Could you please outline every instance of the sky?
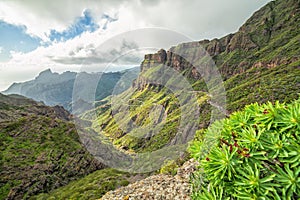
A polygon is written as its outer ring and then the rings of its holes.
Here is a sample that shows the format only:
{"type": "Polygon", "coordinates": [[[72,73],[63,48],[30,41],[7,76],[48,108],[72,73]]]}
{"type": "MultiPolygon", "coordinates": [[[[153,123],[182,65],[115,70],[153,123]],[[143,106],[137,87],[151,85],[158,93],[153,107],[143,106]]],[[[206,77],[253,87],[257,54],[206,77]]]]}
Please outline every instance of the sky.
{"type": "Polygon", "coordinates": [[[234,32],[257,10],[268,2],[268,0],[174,0],[50,0],[25,0],[0,0],[0,91],[6,90],[13,82],[21,82],[32,79],[42,71],[50,68],[53,72],[76,71],[115,71],[139,65],[145,53],[151,53],[161,48],[167,49],[181,42],[218,38],[234,32]]]}

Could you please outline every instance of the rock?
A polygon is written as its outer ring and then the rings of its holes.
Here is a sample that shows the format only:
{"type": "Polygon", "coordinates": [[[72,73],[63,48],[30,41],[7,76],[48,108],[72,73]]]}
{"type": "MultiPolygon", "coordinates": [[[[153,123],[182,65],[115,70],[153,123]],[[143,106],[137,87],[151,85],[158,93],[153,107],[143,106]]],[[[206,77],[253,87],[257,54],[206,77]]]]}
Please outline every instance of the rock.
{"type": "Polygon", "coordinates": [[[189,177],[191,173],[195,170],[198,163],[192,159],[184,163],[178,170],[178,174],[175,176],[160,174],[151,176],[145,179],[131,184],[125,187],[122,187],[116,190],[107,193],[100,199],[105,200],[109,200],[113,199],[118,200],[128,199],[133,200],[138,200],[151,199],[156,200],[160,199],[165,200],[186,200],[190,199],[191,186],[189,183],[189,177]]]}

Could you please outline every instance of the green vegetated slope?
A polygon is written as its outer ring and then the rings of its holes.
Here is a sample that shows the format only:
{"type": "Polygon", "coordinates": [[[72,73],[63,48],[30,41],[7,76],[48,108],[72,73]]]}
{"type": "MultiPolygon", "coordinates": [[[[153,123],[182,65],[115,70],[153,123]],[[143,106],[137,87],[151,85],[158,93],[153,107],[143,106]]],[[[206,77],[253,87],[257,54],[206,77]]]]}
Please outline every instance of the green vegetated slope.
{"type": "MultiPolygon", "coordinates": [[[[214,77],[210,77],[211,69],[205,66],[207,55],[203,57],[203,48],[213,60],[220,72],[226,92],[226,98],[227,104],[221,108],[229,113],[238,110],[251,103],[257,102],[262,103],[269,101],[289,102],[297,97],[300,92],[300,42],[300,9],[298,0],[278,0],[269,3],[254,14],[235,34],[231,34],[220,39],[209,40],[180,44],[168,51],[162,50],[155,54],[146,55],[141,65],[141,73],[131,89],[119,96],[120,101],[125,98],[129,112],[123,113],[114,113],[110,106],[111,102],[100,106],[95,110],[82,116],[85,120],[92,120],[94,129],[109,137],[115,145],[126,150],[138,152],[151,151],[158,149],[172,142],[174,136],[182,119],[181,106],[178,101],[178,94],[159,82],[155,83],[151,78],[167,79],[166,83],[177,83],[165,74],[160,66],[165,65],[183,75],[193,88],[200,108],[198,123],[198,129],[206,128],[210,123],[211,111],[214,105],[211,101],[212,97],[202,76],[209,76],[210,90],[218,91],[219,85],[213,85],[214,77]],[[154,105],[162,105],[165,109],[159,113],[166,117],[161,127],[151,126],[156,121],[150,118],[154,105]],[[123,129],[120,124],[136,124],[129,129],[123,129]],[[147,126],[151,128],[150,134],[143,135],[140,130],[146,130],[147,126]],[[97,112],[96,118],[90,113],[97,112]],[[195,71],[199,67],[200,71],[195,71]],[[156,134],[151,134],[152,130],[156,134]],[[154,131],[159,128],[158,132],[154,131]]],[[[224,98],[215,92],[215,99],[224,98]]]]}
{"type": "Polygon", "coordinates": [[[224,120],[216,122],[205,131],[202,140],[194,140],[189,149],[192,156],[199,161],[200,165],[199,170],[195,172],[192,180],[193,186],[193,199],[204,199],[208,200],[223,199],[286,199],[295,200],[300,198],[300,110],[300,98],[290,104],[270,103],[264,104],[260,106],[257,103],[246,106],[242,111],[232,113],[230,117],[224,120]]]}
{"type": "Polygon", "coordinates": [[[104,166],[93,158],[85,149],[81,144],[74,124],[70,122],[69,113],[59,106],[53,107],[48,107],[40,103],[37,103],[32,100],[16,95],[11,95],[7,96],[0,94],[0,186],[0,199],[27,199],[39,193],[46,192],[67,184],[71,181],[82,177],[96,170],[103,168],[104,166]]]}
{"type": "MultiPolygon", "coordinates": [[[[246,105],[256,102],[261,103],[272,101],[289,102],[297,98],[300,91],[300,63],[299,58],[300,54],[299,37],[299,2],[295,0],[271,2],[257,12],[241,27],[237,33],[218,39],[181,44],[172,48],[167,52],[161,49],[157,54],[147,55],[141,65],[141,72],[139,78],[133,83],[133,87],[117,97],[118,102],[114,101],[112,107],[110,98],[97,103],[98,107],[94,110],[83,114],[82,119],[91,120],[93,129],[111,139],[112,143],[125,151],[134,152],[152,151],[161,148],[170,143],[177,132],[182,119],[180,101],[177,94],[164,85],[148,80],[152,77],[158,77],[161,70],[161,65],[166,65],[183,75],[193,88],[199,107],[198,129],[204,129],[198,132],[198,138],[202,138],[203,130],[209,126],[211,114],[211,96],[208,92],[207,86],[199,74],[194,69],[191,63],[198,65],[203,64],[203,60],[197,56],[203,54],[202,48],[204,48],[212,58],[221,74],[226,92],[227,103],[225,108],[228,114],[241,109],[246,105]],[[118,103],[125,105],[128,112],[118,112],[118,103]],[[130,124],[129,119],[134,126],[127,130],[121,124],[130,124]],[[164,110],[159,110],[159,105],[163,106],[164,110]]],[[[199,67],[205,75],[209,74],[210,70],[199,67]]],[[[161,72],[165,79],[170,79],[171,86],[174,80],[161,72]]],[[[80,191],[80,187],[73,186],[72,191],[80,191]]],[[[218,86],[214,86],[216,91],[218,86]]],[[[57,194],[61,191],[57,190],[57,194]]]]}
{"type": "MultiPolygon", "coordinates": [[[[174,143],[174,138],[184,120],[182,116],[183,110],[189,110],[189,104],[182,105],[190,96],[179,91],[173,91],[167,86],[181,83],[180,81],[176,82],[176,78],[166,75],[162,66],[164,65],[184,76],[193,89],[183,90],[193,93],[199,106],[198,117],[196,121],[199,132],[198,138],[202,138],[201,132],[210,125],[211,112],[216,106],[220,106],[228,114],[241,109],[246,105],[256,102],[261,103],[271,101],[290,102],[298,97],[300,91],[299,30],[299,0],[277,0],[269,3],[253,15],[235,34],[231,34],[220,39],[207,40],[182,44],[172,48],[168,51],[162,50],[155,54],[147,55],[141,65],[141,74],[133,84],[132,88],[117,96],[118,101],[108,98],[96,103],[97,108],[82,115],[82,119],[91,121],[94,130],[108,137],[113,143],[124,151],[133,152],[144,152],[160,149],[166,145],[174,143]],[[203,67],[207,54],[204,58],[198,55],[203,55],[202,47],[215,63],[220,72],[226,91],[227,105],[218,105],[211,100],[216,98],[208,90],[218,91],[220,85],[209,84],[209,88],[202,77],[207,75],[212,84],[215,77],[209,76],[211,69],[203,67]],[[154,77],[159,77],[164,84],[150,80],[154,77]],[[122,110],[124,104],[127,111],[122,110]],[[200,72],[196,70],[200,66],[200,72]],[[127,126],[122,128],[122,124],[127,126]]],[[[105,177],[100,171],[52,192],[48,195],[44,194],[38,197],[48,199],[79,198],[84,189],[89,190],[90,197],[94,198],[93,194],[103,192],[99,184],[93,177],[105,177]],[[81,184],[91,182],[86,188],[81,184]],[[59,198],[59,194],[64,195],[59,198]]],[[[123,184],[114,182],[107,188],[113,185],[117,186],[123,184]]],[[[125,175],[115,174],[123,180],[125,175]]],[[[115,180],[113,172],[109,180],[115,180]]],[[[219,93],[213,93],[217,98],[219,93]]]]}
{"type": "Polygon", "coordinates": [[[113,190],[118,187],[124,186],[129,184],[130,178],[130,174],[122,172],[112,169],[102,169],[104,170],[99,170],[90,174],[83,178],[72,182],[66,186],[62,187],[47,194],[41,194],[34,197],[32,199],[42,200],[51,199],[79,199],[83,200],[94,199],[98,199],[102,196],[108,191],[113,190]]]}

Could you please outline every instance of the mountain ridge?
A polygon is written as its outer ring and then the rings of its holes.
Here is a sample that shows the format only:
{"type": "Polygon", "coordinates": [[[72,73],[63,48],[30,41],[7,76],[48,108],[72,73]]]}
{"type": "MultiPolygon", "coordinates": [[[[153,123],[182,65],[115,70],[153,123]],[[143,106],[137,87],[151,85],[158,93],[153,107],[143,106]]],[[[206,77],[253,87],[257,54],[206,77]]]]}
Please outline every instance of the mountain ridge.
{"type": "MultiPolygon", "coordinates": [[[[101,100],[106,97],[112,94],[113,89],[116,84],[125,73],[129,74],[127,82],[124,83],[125,88],[129,87],[133,79],[137,76],[138,72],[138,68],[133,68],[125,70],[118,72],[107,72],[91,73],[81,72],[79,73],[68,71],[61,73],[62,74],[52,72],[51,69],[47,69],[39,73],[39,75],[34,79],[26,82],[20,83],[14,83],[6,90],[1,93],[6,94],[17,94],[31,98],[37,101],[42,101],[47,105],[52,106],[59,105],[72,112],[73,90],[76,79],[86,79],[81,87],[86,88],[84,89],[90,93],[94,91],[88,91],[90,84],[95,84],[91,80],[99,79],[100,82],[98,83],[97,90],[95,95],[97,100],[101,100]]],[[[76,101],[80,99],[85,101],[86,93],[78,93],[76,101]]],[[[93,102],[85,102],[90,104],[93,102]]]]}
{"type": "MultiPolygon", "coordinates": [[[[226,92],[226,104],[224,108],[229,114],[241,109],[246,105],[255,102],[260,104],[271,101],[289,102],[297,98],[300,91],[300,63],[299,59],[300,51],[300,31],[299,26],[300,12],[300,2],[296,0],[278,0],[269,3],[253,14],[241,27],[237,33],[226,36],[220,39],[206,40],[180,44],[174,47],[169,51],[161,50],[157,53],[145,55],[145,59],[141,64],[141,73],[137,80],[132,83],[132,87],[117,96],[122,100],[128,100],[129,109],[129,116],[123,113],[113,112],[112,104],[110,97],[98,103],[95,109],[80,115],[82,120],[86,120],[92,130],[109,138],[114,146],[129,153],[139,153],[152,152],[172,145],[180,126],[181,120],[181,109],[188,109],[188,105],[180,108],[180,102],[177,98],[178,94],[171,91],[158,82],[149,81],[152,76],[161,75],[173,84],[175,80],[164,75],[161,64],[173,69],[186,78],[193,88],[199,108],[199,117],[196,121],[197,125],[196,137],[201,140],[203,132],[211,123],[211,110],[217,106],[211,103],[212,97],[201,74],[193,69],[193,63],[200,64],[204,62],[198,56],[205,49],[216,65],[221,74],[226,92]],[[134,127],[128,130],[121,127],[114,115],[118,115],[121,123],[126,123],[134,127]],[[144,135],[139,130],[150,131],[144,135]],[[185,55],[187,59],[179,55],[185,55]]],[[[57,194],[64,193],[69,198],[74,194],[82,193],[81,182],[88,183],[93,177],[88,177],[83,181],[79,181],[72,185],[65,188],[72,191],[56,190],[52,197],[51,191],[45,198],[59,198],[57,194]]],[[[8,103],[3,101],[3,110],[7,109],[8,103]]],[[[18,127],[12,126],[12,131],[18,131],[18,127]]],[[[209,74],[210,69],[206,69],[202,73],[209,74]]],[[[188,133],[191,129],[186,128],[183,133],[188,133]]],[[[214,85],[214,90],[218,91],[218,85],[214,85]]],[[[178,153],[180,159],[185,156],[178,153]]],[[[52,188],[42,192],[48,193],[52,188]]],[[[12,107],[10,111],[9,115],[13,114],[12,107]]],[[[126,194],[124,198],[130,198],[126,194]]],[[[178,159],[173,157],[169,159],[178,159]]]]}
{"type": "MultiPolygon", "coordinates": [[[[243,108],[245,105],[256,102],[263,103],[270,101],[289,102],[297,98],[300,91],[300,45],[298,45],[300,41],[300,8],[298,0],[278,1],[269,3],[253,14],[237,32],[219,39],[200,41],[180,44],[171,48],[167,51],[163,49],[153,54],[147,54],[141,64],[141,72],[138,78],[133,83],[131,88],[132,94],[123,93],[121,99],[130,99],[129,104],[131,113],[129,117],[139,126],[145,127],[150,122],[146,120],[151,110],[151,105],[160,103],[165,109],[165,114],[171,117],[160,133],[151,137],[151,134],[141,138],[136,138],[131,134],[135,129],[128,132],[124,131],[117,123],[112,113],[112,109],[109,109],[111,102],[107,102],[105,111],[100,107],[96,118],[89,118],[90,114],[82,115],[93,122],[93,127],[112,139],[115,145],[136,151],[155,150],[170,143],[178,127],[181,118],[177,116],[179,111],[178,102],[173,98],[171,93],[160,83],[153,82],[152,76],[167,81],[167,85],[178,84],[170,76],[163,74],[168,67],[175,70],[188,80],[196,92],[200,109],[198,129],[206,128],[210,124],[211,110],[218,105],[211,101],[211,96],[208,90],[206,81],[203,76],[207,76],[213,85],[215,78],[210,76],[211,68],[205,68],[205,58],[210,55],[221,75],[226,93],[226,103],[222,109],[228,114],[243,108]],[[199,67],[203,71],[198,72],[195,67],[199,67]]],[[[218,94],[218,85],[211,86],[215,92],[215,99],[222,99],[224,94],[218,94]]],[[[122,119],[119,123],[130,123],[122,119]]],[[[123,116],[118,119],[127,118],[123,116]]]]}
{"type": "Polygon", "coordinates": [[[72,117],[69,112],[60,106],[50,107],[22,96],[18,95],[7,95],[0,94],[0,171],[0,199],[26,199],[39,193],[46,192],[59,187],[99,169],[106,167],[93,157],[85,148],[81,143],[77,131],[78,127],[71,123],[72,117]]]}
{"type": "MultiPolygon", "coordinates": [[[[184,43],[172,47],[167,51],[163,49],[154,54],[146,54],[141,66],[141,71],[148,64],[147,68],[149,68],[151,64],[165,64],[179,70],[185,68],[183,60],[179,55],[174,55],[178,52],[185,54],[183,49],[202,47],[212,58],[215,62],[225,80],[231,76],[247,70],[254,67],[266,67],[271,68],[283,64],[287,65],[298,60],[299,60],[300,54],[288,55],[289,52],[282,52],[281,57],[267,57],[263,60],[263,56],[268,56],[271,52],[264,54],[260,53],[268,50],[265,47],[276,42],[281,41],[281,43],[271,47],[279,48],[289,43],[291,39],[299,39],[299,31],[300,27],[299,23],[300,8],[298,0],[288,0],[286,4],[280,3],[283,1],[272,1],[254,13],[239,29],[236,33],[232,33],[219,39],[206,40],[184,43]],[[228,62],[220,56],[225,53],[229,54],[238,50],[242,50],[245,54],[241,61],[234,63],[235,65],[228,66],[228,62]],[[285,39],[277,38],[283,32],[285,39]],[[254,51],[259,51],[253,55],[250,54],[254,51]],[[257,37],[262,36],[262,37],[259,41],[257,37]],[[278,10],[279,14],[275,14],[278,10]],[[238,70],[234,69],[238,66],[238,70]]],[[[299,45],[299,41],[292,45],[295,46],[299,45]]],[[[190,60],[194,60],[193,56],[190,60]]]]}

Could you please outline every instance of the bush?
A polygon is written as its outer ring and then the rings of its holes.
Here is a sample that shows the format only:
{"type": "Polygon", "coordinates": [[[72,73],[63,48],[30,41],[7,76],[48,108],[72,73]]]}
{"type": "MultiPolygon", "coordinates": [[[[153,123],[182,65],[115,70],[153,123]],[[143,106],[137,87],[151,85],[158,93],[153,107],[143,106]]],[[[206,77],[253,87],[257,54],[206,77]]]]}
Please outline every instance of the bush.
{"type": "Polygon", "coordinates": [[[177,166],[176,161],[172,160],[167,160],[161,168],[160,171],[161,174],[174,175],[172,176],[176,175],[178,167],[178,164],[177,166]]]}
{"type": "Polygon", "coordinates": [[[229,118],[216,122],[204,132],[204,138],[200,141],[194,140],[189,148],[191,155],[199,161],[200,165],[198,170],[193,175],[192,181],[193,187],[192,199],[205,199],[209,200],[218,199],[288,199],[295,200],[300,198],[300,179],[299,175],[300,171],[300,98],[289,105],[277,103],[269,103],[259,106],[257,103],[246,106],[243,111],[233,113],[229,118]]]}

